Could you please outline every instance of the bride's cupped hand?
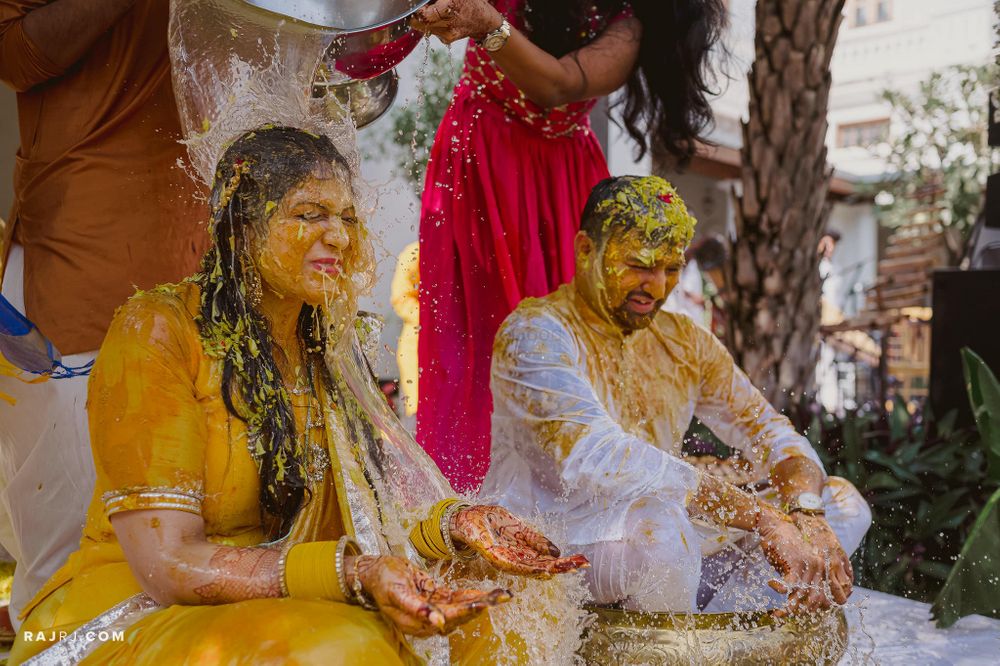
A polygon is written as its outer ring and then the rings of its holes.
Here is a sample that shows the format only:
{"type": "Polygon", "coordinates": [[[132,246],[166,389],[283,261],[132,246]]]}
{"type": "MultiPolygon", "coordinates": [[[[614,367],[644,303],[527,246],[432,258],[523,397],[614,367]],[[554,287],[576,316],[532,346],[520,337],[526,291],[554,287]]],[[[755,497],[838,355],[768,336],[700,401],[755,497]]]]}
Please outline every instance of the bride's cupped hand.
{"type": "Polygon", "coordinates": [[[547,538],[502,507],[487,505],[476,505],[459,510],[451,517],[450,532],[453,540],[472,549],[498,570],[518,575],[544,578],[589,567],[589,561],[581,554],[562,557],[559,549],[547,538]]]}
{"type": "Polygon", "coordinates": [[[410,23],[413,28],[436,36],[446,44],[468,37],[479,39],[499,26],[503,17],[487,0],[434,0],[414,13],[410,23]]]}
{"type": "Polygon", "coordinates": [[[370,596],[381,613],[398,627],[403,633],[419,637],[448,633],[457,627],[475,618],[487,609],[510,600],[510,592],[499,588],[488,591],[469,589],[455,589],[438,583],[430,576],[403,558],[391,556],[359,556],[353,566],[365,593],[370,596]]]}

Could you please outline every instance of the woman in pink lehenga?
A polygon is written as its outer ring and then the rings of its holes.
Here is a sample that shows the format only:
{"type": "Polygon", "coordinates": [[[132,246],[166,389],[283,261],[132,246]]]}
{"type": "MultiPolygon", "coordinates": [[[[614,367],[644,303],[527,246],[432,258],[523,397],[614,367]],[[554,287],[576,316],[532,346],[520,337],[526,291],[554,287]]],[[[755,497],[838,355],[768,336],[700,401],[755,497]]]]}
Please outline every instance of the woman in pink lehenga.
{"type": "Polygon", "coordinates": [[[725,11],[720,0],[436,0],[417,13],[413,24],[447,42],[471,36],[464,70],[432,147],[423,194],[420,233],[420,298],[418,439],[458,490],[477,489],[489,466],[491,396],[489,382],[493,340],[499,325],[523,298],[543,296],[574,276],[573,242],[583,205],[593,185],[609,175],[604,155],[590,127],[588,115],[598,98],[626,85],[621,117],[642,153],[653,146],[683,164],[693,155],[696,139],[710,122],[708,55],[723,28],[725,11]]]}

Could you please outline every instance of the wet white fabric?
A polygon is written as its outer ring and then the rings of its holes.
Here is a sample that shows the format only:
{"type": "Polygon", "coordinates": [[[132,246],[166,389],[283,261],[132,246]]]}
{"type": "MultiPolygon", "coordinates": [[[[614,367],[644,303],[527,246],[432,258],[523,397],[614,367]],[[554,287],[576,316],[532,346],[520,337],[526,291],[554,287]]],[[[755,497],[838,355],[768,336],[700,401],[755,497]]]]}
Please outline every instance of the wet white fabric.
{"type": "Polygon", "coordinates": [[[734,363],[715,338],[683,316],[662,312],[652,328],[636,332],[628,341],[599,345],[591,340],[604,336],[576,312],[571,285],[565,285],[549,296],[523,303],[502,325],[495,342],[491,384],[493,401],[491,465],[479,495],[494,500],[523,515],[545,514],[557,522],[564,522],[568,541],[579,544],[623,539],[626,515],[633,503],[646,497],[684,504],[699,483],[698,471],[678,457],[683,433],[694,414],[728,444],[741,451],[763,477],[775,465],[794,455],[804,455],[823,468],[811,445],[764,400],[741,371],[732,372],[731,384],[717,390],[695,386],[675,386],[682,372],[674,373],[671,386],[637,386],[631,400],[644,401],[654,393],[675,395],[685,404],[670,406],[674,413],[655,414],[641,425],[646,432],[658,433],[660,439],[644,439],[623,427],[621,413],[626,407],[613,401],[622,377],[591,370],[616,352],[629,357],[613,367],[630,375],[632,365],[657,362],[635,347],[670,345],[669,356],[677,367],[698,382],[700,355],[711,357],[713,363],[734,363]],[[542,441],[543,433],[558,432],[548,441],[542,441]],[[679,332],[691,340],[668,337],[679,332]],[[749,427],[763,424],[758,432],[749,432],[749,427]]]}
{"type": "Polygon", "coordinates": [[[603,604],[621,602],[627,609],[651,609],[685,611],[694,608],[699,584],[702,555],[699,546],[701,540],[682,503],[650,499],[637,500],[627,514],[624,537],[619,540],[569,546],[566,552],[582,552],[592,563],[586,574],[593,601],[603,604]]]}
{"type": "MultiPolygon", "coordinates": [[[[492,462],[479,497],[501,503],[519,514],[540,516],[546,524],[562,524],[566,542],[592,559],[588,575],[594,595],[602,603],[630,599],[629,603],[652,610],[694,610],[701,579],[703,557],[729,543],[747,552],[733,559],[748,576],[763,572],[743,534],[724,538],[716,528],[695,526],[685,507],[700,478],[696,470],[679,457],[683,432],[694,415],[751,463],[762,480],[775,465],[793,456],[803,456],[823,467],[808,441],[760,395],[715,337],[683,316],[661,311],[653,325],[624,339],[602,322],[587,316],[571,283],[544,298],[525,301],[503,324],[495,342],[492,381],[493,401],[492,462]]],[[[829,478],[824,492],[831,523],[847,551],[856,548],[871,522],[865,501],[844,479],[829,478]]],[[[761,587],[735,574],[728,578],[744,593],[761,587]]]]}
{"type": "MultiPolygon", "coordinates": [[[[9,377],[0,377],[0,391],[16,398],[13,407],[0,400],[0,502],[2,508],[0,540],[17,561],[10,605],[10,617],[17,627],[19,611],[78,546],[95,482],[95,475],[85,408],[88,377],[84,376],[29,385],[9,377]]],[[[23,308],[23,256],[21,246],[13,245],[4,280],[3,295],[18,308],[23,308]]],[[[75,366],[87,363],[95,358],[96,351],[63,357],[64,364],[75,366]]]]}
{"type": "Polygon", "coordinates": [[[839,663],[843,666],[852,666],[856,664],[876,664],[880,666],[979,666],[997,663],[1000,653],[1000,620],[977,615],[966,616],[948,629],[938,629],[931,618],[929,604],[856,587],[846,607],[850,636],[849,649],[839,663]]]}
{"type": "MultiPolygon", "coordinates": [[[[740,531],[728,535],[705,524],[691,522],[683,505],[652,499],[635,502],[627,514],[625,537],[619,540],[569,546],[570,551],[584,553],[593,565],[586,573],[593,600],[598,603],[622,603],[626,609],[689,612],[697,609],[696,596],[705,596],[706,612],[753,611],[780,606],[785,599],[766,584],[777,576],[764,557],[756,538],[740,531]],[[714,553],[721,539],[725,547],[714,553]]],[[[871,522],[870,509],[858,491],[843,479],[831,477],[823,493],[828,522],[846,552],[851,553],[858,547],[871,522]]]]}

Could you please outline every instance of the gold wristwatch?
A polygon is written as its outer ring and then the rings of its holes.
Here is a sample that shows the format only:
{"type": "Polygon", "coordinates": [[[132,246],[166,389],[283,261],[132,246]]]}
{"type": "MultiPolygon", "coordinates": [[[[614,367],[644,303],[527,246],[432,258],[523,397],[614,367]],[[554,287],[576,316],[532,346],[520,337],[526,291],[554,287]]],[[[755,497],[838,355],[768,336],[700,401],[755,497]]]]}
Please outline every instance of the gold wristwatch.
{"type": "Polygon", "coordinates": [[[802,492],[789,505],[788,514],[799,512],[807,515],[825,516],[825,512],[824,505],[821,497],[815,493],[809,492],[802,492]]]}
{"type": "Polygon", "coordinates": [[[509,38],[511,33],[511,26],[505,17],[499,27],[485,35],[479,43],[487,52],[496,52],[504,46],[509,38]]]}

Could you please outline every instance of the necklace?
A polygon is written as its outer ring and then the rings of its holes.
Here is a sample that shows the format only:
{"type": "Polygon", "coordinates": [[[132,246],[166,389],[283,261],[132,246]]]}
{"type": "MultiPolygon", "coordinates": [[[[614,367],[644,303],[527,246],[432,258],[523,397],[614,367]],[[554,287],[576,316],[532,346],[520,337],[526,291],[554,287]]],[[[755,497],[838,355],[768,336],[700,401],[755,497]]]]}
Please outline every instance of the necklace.
{"type": "MultiPolygon", "coordinates": [[[[306,365],[307,373],[304,379],[297,370],[295,387],[285,389],[290,396],[308,396],[305,406],[306,413],[304,425],[301,432],[295,436],[302,445],[301,449],[305,454],[303,469],[306,482],[313,487],[323,482],[327,471],[331,466],[331,458],[323,439],[318,444],[312,441],[312,429],[317,428],[323,428],[325,433],[325,423],[322,410],[322,402],[316,392],[311,363],[306,365]]],[[[290,406],[294,410],[303,406],[290,399],[290,406]]]]}
{"type": "Polygon", "coordinates": [[[303,436],[303,447],[306,453],[305,477],[310,486],[316,486],[323,482],[327,471],[331,466],[331,460],[327,447],[311,442],[311,432],[314,427],[324,427],[323,421],[312,422],[313,395],[311,395],[306,408],[306,418],[303,436]]]}

